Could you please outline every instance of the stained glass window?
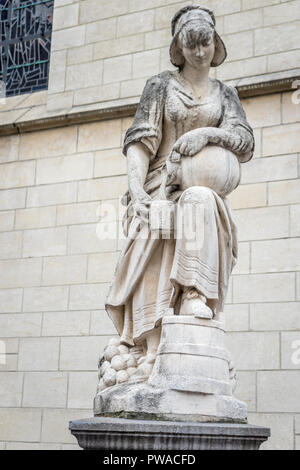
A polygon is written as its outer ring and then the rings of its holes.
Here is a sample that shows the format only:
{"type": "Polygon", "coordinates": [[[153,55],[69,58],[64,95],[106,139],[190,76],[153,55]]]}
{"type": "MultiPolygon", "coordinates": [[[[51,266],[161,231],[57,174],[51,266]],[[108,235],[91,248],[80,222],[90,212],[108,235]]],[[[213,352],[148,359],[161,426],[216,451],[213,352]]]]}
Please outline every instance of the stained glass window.
{"type": "Polygon", "coordinates": [[[6,96],[10,96],[39,91],[47,88],[48,82],[53,16],[53,8],[54,0],[0,0],[0,80],[5,84],[6,90],[6,96]]]}

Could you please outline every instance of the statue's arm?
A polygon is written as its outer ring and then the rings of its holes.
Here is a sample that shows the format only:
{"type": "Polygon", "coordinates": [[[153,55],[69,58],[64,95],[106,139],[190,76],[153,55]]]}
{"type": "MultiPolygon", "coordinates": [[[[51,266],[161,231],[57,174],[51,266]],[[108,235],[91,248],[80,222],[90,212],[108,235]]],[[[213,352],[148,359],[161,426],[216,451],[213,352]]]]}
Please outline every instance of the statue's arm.
{"type": "Polygon", "coordinates": [[[127,165],[128,175],[129,191],[131,198],[132,202],[143,202],[147,201],[151,199],[149,195],[145,192],[144,187],[145,182],[149,167],[150,155],[150,151],[142,143],[138,142],[132,144],[128,147],[127,154],[127,165]]]}

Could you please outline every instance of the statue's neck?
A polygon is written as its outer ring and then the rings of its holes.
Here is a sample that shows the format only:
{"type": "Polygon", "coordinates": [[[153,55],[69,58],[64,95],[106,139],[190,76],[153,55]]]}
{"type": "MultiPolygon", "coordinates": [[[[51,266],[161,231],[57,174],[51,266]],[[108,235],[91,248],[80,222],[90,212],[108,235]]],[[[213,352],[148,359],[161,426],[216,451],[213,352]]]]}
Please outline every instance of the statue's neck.
{"type": "Polygon", "coordinates": [[[181,73],[183,77],[190,85],[195,93],[199,96],[203,95],[208,89],[209,85],[209,79],[210,67],[203,67],[199,69],[192,67],[188,64],[186,64],[183,69],[181,73]]]}

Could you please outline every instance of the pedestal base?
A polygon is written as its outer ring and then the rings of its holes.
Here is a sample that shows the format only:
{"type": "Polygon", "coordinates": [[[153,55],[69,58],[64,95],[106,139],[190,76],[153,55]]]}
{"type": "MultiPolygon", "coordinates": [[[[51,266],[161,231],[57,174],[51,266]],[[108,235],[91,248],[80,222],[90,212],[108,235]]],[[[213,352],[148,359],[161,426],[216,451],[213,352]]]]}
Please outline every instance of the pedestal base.
{"type": "Polygon", "coordinates": [[[167,422],[111,418],[95,418],[70,422],[69,428],[72,434],[77,438],[79,446],[86,450],[108,450],[112,451],[123,450],[194,450],[258,450],[263,442],[267,440],[270,435],[270,429],[247,425],[215,423],[167,422]]]}

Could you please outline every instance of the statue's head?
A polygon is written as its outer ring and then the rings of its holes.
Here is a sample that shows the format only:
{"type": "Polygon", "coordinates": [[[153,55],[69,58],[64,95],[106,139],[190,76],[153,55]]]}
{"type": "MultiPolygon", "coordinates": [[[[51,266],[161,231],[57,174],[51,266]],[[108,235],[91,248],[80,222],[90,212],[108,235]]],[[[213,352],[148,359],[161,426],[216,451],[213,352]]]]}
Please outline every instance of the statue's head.
{"type": "Polygon", "coordinates": [[[186,61],[195,66],[200,64],[216,67],[222,64],[225,60],[227,56],[226,48],[223,41],[215,29],[216,22],[214,14],[211,10],[194,5],[183,8],[177,12],[172,21],[172,34],[173,38],[170,48],[170,55],[172,64],[182,69],[186,61]]]}

